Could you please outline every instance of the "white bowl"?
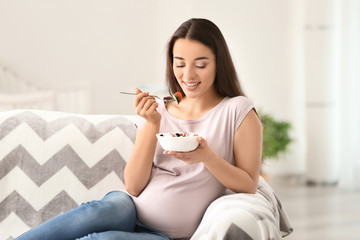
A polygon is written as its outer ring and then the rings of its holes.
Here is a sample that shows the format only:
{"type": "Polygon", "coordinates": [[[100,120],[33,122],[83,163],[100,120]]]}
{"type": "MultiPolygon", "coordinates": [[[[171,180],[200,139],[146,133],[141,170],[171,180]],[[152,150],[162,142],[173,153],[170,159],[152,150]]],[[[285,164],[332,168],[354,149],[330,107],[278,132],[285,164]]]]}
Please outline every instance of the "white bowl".
{"type": "Polygon", "coordinates": [[[171,133],[158,133],[156,135],[161,146],[166,150],[180,152],[187,152],[195,150],[198,146],[199,144],[197,140],[197,136],[193,136],[195,135],[191,134],[188,136],[182,136],[176,137],[178,136],[172,136],[171,133]]]}

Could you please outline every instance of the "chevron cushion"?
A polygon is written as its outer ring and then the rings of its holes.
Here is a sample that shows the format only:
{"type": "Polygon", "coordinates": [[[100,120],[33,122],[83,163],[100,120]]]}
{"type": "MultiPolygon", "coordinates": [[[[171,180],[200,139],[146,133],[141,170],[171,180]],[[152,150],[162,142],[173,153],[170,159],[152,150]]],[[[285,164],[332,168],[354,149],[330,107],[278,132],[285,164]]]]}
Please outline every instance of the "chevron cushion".
{"type": "Polygon", "coordinates": [[[108,191],[124,189],[123,178],[123,170],[132,149],[135,138],[136,127],[126,116],[116,115],[83,115],[41,110],[13,110],[0,113],[0,233],[1,239],[12,239],[27,230],[50,218],[70,209],[84,202],[102,198],[108,191]]]}

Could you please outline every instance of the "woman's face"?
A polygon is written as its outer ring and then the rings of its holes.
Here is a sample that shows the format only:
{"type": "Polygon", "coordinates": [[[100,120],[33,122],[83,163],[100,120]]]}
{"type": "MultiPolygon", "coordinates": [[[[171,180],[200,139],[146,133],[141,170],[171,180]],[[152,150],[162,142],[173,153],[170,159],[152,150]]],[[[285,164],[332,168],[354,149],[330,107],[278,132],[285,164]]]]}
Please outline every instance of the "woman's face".
{"type": "Polygon", "coordinates": [[[174,74],[179,84],[187,97],[211,96],[216,93],[214,84],[216,73],[216,58],[211,49],[198,41],[180,38],[176,41],[173,48],[173,68],[174,74]]]}

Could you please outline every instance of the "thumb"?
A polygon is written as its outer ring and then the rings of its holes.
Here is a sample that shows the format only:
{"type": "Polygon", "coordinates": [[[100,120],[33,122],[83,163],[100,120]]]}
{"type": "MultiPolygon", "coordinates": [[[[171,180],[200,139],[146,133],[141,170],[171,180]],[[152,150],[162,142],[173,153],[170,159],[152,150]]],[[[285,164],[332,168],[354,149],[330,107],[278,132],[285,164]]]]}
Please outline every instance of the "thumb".
{"type": "Polygon", "coordinates": [[[204,146],[206,146],[207,143],[205,139],[201,137],[197,137],[197,141],[199,142],[199,145],[204,146]]]}

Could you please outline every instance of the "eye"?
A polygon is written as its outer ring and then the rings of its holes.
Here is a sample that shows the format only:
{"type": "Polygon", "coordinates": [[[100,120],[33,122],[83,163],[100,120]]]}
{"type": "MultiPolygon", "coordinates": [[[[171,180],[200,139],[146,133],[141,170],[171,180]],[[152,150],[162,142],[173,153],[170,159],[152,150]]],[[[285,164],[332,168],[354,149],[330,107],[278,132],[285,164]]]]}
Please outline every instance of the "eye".
{"type": "Polygon", "coordinates": [[[176,68],[181,68],[185,67],[185,65],[175,65],[176,68]]]}
{"type": "Polygon", "coordinates": [[[185,63],[182,61],[174,61],[174,66],[177,68],[181,68],[185,67],[185,63]]]}
{"type": "Polygon", "coordinates": [[[204,65],[196,65],[196,67],[200,69],[204,69],[206,66],[206,64],[202,64],[204,65]]]}

